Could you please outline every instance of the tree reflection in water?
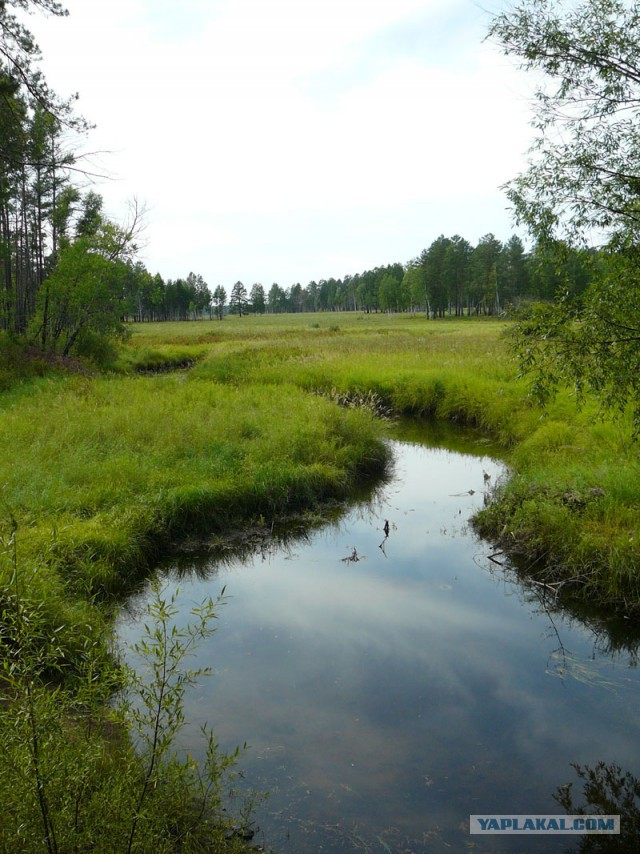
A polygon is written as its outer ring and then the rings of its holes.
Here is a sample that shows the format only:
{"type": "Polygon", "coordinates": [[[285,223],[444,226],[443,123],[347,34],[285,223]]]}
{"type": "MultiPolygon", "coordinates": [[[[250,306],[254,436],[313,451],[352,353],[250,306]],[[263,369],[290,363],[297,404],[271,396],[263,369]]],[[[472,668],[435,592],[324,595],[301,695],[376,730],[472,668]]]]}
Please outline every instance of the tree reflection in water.
{"type": "Polygon", "coordinates": [[[559,787],[553,797],[568,815],[621,815],[621,831],[619,835],[587,835],[582,837],[577,847],[573,847],[567,850],[579,854],[592,854],[592,852],[615,852],[624,853],[638,851],[640,847],[640,780],[614,763],[599,762],[594,766],[581,766],[575,763],[573,766],[583,786],[582,799],[573,792],[573,782],[559,787]]]}

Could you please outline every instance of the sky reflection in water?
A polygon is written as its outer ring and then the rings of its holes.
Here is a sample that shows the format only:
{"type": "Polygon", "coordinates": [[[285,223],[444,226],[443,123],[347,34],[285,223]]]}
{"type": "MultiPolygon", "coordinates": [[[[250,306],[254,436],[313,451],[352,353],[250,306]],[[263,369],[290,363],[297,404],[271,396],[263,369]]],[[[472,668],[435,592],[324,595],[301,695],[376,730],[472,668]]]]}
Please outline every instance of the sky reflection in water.
{"type": "MultiPolygon", "coordinates": [[[[193,603],[226,587],[229,600],[221,610],[219,631],[201,648],[198,664],[213,666],[214,674],[187,697],[186,716],[193,724],[181,741],[197,754],[198,726],[209,721],[225,749],[247,740],[251,747],[242,762],[250,786],[272,793],[257,814],[261,840],[278,852],[417,851],[463,850],[468,842],[469,813],[562,813],[551,796],[559,785],[576,779],[569,763],[616,762],[638,774],[637,672],[622,659],[592,659],[594,639],[590,631],[568,617],[547,614],[485,557],[492,551],[469,530],[466,521],[483,500],[485,470],[494,482],[501,472],[500,464],[489,458],[396,442],[397,475],[367,510],[361,507],[301,543],[231,566],[213,568],[208,579],[168,581],[169,588],[179,584],[185,616],[193,603]],[[391,530],[382,550],[384,520],[391,530]],[[355,549],[360,560],[345,560],[355,549]]],[[[477,837],[483,851],[562,851],[570,838],[494,837],[477,837]]],[[[136,639],[136,624],[123,622],[121,638],[136,639]]]]}

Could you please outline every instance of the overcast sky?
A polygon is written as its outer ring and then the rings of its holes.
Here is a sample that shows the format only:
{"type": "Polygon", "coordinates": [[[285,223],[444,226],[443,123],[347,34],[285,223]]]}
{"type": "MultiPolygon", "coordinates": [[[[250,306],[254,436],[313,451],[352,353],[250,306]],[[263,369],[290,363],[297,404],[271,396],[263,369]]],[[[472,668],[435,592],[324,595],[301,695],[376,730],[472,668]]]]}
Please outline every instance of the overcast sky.
{"type": "MultiPolygon", "coordinates": [[[[113,218],[123,218],[134,195],[149,208],[142,259],[150,271],[171,278],[199,272],[211,286],[278,282],[282,286],[351,274],[379,265],[410,260],[440,235],[460,234],[474,244],[489,231],[504,241],[515,231],[500,185],[521,170],[531,135],[525,85],[508,60],[483,40],[490,17],[475,0],[180,0],[67,0],[68,18],[28,21],[44,53],[43,71],[60,96],[79,91],[78,111],[97,126],[88,137],[86,149],[105,152],[90,162],[114,179],[96,184],[113,218]]],[[[502,0],[486,0],[491,9],[498,8],[502,0]]]]}

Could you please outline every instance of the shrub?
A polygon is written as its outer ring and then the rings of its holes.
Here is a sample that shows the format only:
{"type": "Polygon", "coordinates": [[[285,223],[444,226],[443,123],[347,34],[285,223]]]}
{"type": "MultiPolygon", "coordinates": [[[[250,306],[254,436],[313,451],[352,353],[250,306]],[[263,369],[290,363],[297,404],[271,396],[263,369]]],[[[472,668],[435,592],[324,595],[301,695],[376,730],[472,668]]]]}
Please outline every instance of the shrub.
{"type": "Polygon", "coordinates": [[[117,665],[100,644],[86,641],[82,658],[71,678],[60,681],[65,669],[57,636],[43,612],[42,603],[26,597],[23,570],[18,561],[15,525],[0,557],[11,566],[10,578],[0,586],[2,602],[0,728],[3,750],[0,756],[0,796],[3,806],[3,820],[0,824],[0,849],[25,852],[100,851],[106,838],[112,851],[243,851],[242,836],[248,835],[225,809],[225,785],[231,781],[239,749],[228,755],[220,751],[212,732],[206,731],[206,759],[201,769],[191,757],[179,758],[174,741],[184,723],[184,693],[205,671],[185,669],[185,660],[200,640],[211,634],[220,600],[207,600],[192,610],[193,621],[183,630],[173,625],[175,597],[167,601],[156,583],[145,616],[146,633],[133,649],[147,667],[139,673],[124,665],[117,665]]]}

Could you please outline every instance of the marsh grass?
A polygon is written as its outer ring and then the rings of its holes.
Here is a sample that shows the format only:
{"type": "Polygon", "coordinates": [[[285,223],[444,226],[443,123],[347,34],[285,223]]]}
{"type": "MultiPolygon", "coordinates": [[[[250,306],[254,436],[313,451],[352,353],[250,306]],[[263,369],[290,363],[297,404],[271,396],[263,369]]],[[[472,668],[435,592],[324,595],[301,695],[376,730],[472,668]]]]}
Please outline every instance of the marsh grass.
{"type": "Polygon", "coordinates": [[[115,352],[111,358],[103,363],[103,367],[116,373],[128,374],[132,373],[150,374],[161,373],[190,368],[208,352],[208,347],[202,344],[192,343],[188,346],[177,344],[146,346],[130,346],[115,352]]]}
{"type": "MultiPolygon", "coordinates": [[[[346,497],[353,485],[384,470],[388,455],[373,416],[364,410],[348,411],[288,384],[274,388],[251,382],[244,387],[187,379],[183,373],[164,376],[69,377],[66,382],[52,381],[6,397],[0,415],[4,452],[0,460],[0,505],[4,519],[15,518],[22,531],[21,560],[40,569],[33,586],[48,603],[53,621],[57,610],[65,614],[64,625],[72,625],[96,595],[102,602],[129,591],[170,544],[189,534],[221,533],[259,516],[274,519],[301,508],[346,497]]],[[[67,654],[73,654],[75,632],[71,627],[67,654]]],[[[99,616],[82,622],[103,629],[99,616]]]]}
{"type": "Polygon", "coordinates": [[[634,580],[640,566],[637,535],[640,486],[637,446],[632,442],[628,423],[598,423],[593,405],[578,412],[570,390],[561,393],[544,413],[532,401],[525,382],[516,378],[505,321],[425,320],[422,316],[337,314],[228,317],[221,321],[132,325],[130,339],[115,358],[116,375],[35,379],[3,394],[0,424],[6,451],[0,470],[3,505],[29,527],[28,554],[55,568],[55,586],[80,594],[114,595],[128,589],[170,541],[200,530],[218,534],[257,515],[273,517],[346,493],[356,480],[384,467],[384,455],[371,410],[448,420],[477,426],[499,442],[514,475],[493,504],[478,516],[479,530],[500,543],[590,580],[589,593],[601,583],[612,584],[627,609],[636,593],[634,580]],[[137,372],[179,369],[168,375],[135,376],[137,372]]]}

